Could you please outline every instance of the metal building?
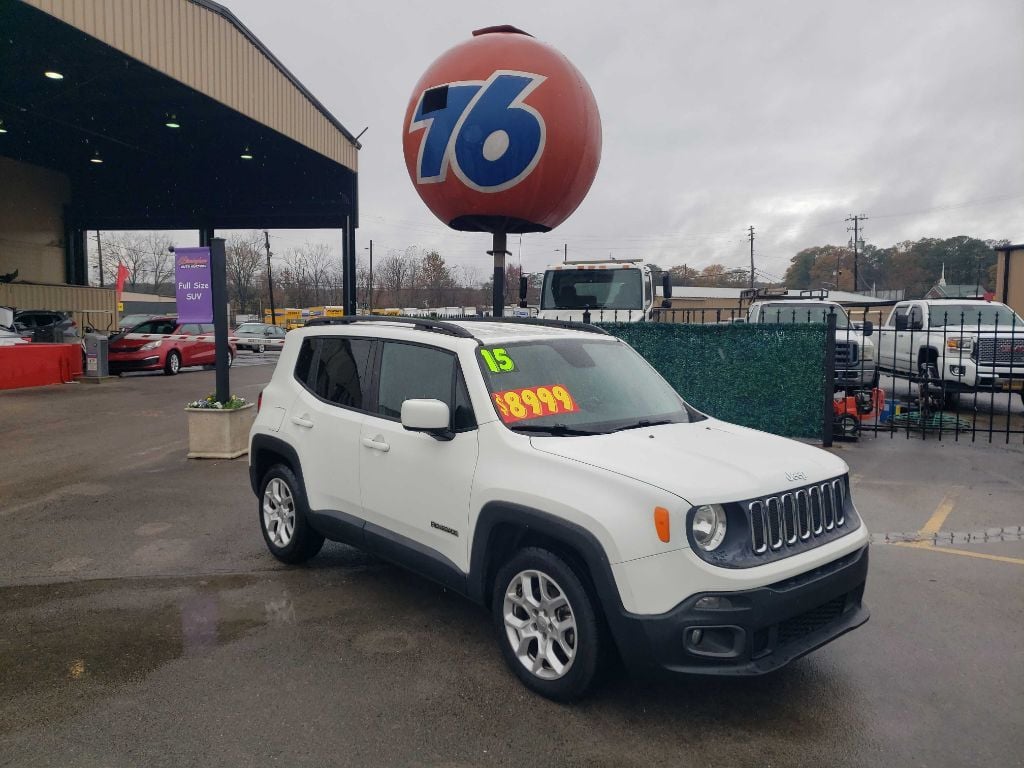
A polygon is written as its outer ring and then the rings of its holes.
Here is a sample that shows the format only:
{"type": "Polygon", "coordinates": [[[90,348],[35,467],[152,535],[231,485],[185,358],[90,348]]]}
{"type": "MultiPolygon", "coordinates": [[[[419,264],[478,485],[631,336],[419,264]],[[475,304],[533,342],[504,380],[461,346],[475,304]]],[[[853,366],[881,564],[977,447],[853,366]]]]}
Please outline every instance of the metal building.
{"type": "MultiPolygon", "coordinates": [[[[207,0],[0,0],[0,279],[17,272],[16,281],[83,286],[88,283],[85,231],[116,229],[196,229],[205,243],[216,229],[262,228],[333,228],[340,229],[346,277],[354,274],[354,231],[358,224],[357,174],[359,142],[226,7],[207,0]]],[[[346,297],[355,290],[354,280],[346,280],[346,297]]]]}

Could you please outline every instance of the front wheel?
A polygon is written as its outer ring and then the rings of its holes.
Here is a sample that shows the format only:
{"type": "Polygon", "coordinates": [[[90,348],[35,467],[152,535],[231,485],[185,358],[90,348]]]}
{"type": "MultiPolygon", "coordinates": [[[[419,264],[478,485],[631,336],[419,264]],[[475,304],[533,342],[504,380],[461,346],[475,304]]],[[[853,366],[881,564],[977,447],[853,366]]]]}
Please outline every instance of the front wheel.
{"type": "Polygon", "coordinates": [[[174,350],[168,352],[164,368],[164,373],[170,376],[175,375],[180,371],[181,365],[181,358],[179,353],[174,350]]]}
{"type": "Polygon", "coordinates": [[[527,687],[545,697],[557,701],[570,701],[582,697],[592,685],[597,675],[602,641],[598,618],[591,598],[579,577],[567,563],[549,550],[531,547],[519,551],[500,570],[495,580],[492,601],[493,621],[503,656],[513,672],[527,687]]]}
{"type": "Polygon", "coordinates": [[[302,486],[288,466],[276,464],[266,473],[261,481],[259,503],[259,519],[264,540],[272,555],[283,562],[291,564],[301,563],[315,556],[323,546],[324,537],[312,528],[308,519],[308,508],[302,486]]]}

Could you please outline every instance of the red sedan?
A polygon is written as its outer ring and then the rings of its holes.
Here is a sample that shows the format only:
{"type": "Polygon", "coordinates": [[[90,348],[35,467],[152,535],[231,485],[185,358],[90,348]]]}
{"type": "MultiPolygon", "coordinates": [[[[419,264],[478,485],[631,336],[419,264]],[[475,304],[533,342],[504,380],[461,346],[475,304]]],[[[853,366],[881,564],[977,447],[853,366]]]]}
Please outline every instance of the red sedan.
{"type": "MultiPolygon", "coordinates": [[[[108,352],[109,369],[111,373],[121,373],[129,371],[162,370],[168,375],[175,375],[182,367],[215,365],[215,343],[211,341],[199,341],[168,339],[134,339],[122,337],[111,340],[108,352]]],[[[139,324],[127,331],[127,335],[136,334],[186,335],[194,336],[205,335],[213,336],[214,324],[178,323],[177,319],[168,317],[156,317],[139,324]]],[[[237,351],[234,343],[229,343],[229,366],[233,361],[237,351]]]]}

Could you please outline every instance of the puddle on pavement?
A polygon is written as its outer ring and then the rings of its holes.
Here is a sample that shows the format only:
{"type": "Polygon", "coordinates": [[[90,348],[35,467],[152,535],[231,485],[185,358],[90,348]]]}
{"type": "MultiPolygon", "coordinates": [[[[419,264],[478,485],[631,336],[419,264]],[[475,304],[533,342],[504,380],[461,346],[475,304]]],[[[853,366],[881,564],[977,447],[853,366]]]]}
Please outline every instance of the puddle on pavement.
{"type": "Polygon", "coordinates": [[[85,582],[0,589],[3,620],[0,629],[0,734],[38,723],[41,717],[71,714],[97,697],[113,694],[123,685],[141,681],[164,664],[180,658],[200,655],[232,642],[256,627],[295,621],[295,611],[287,586],[271,579],[248,576],[229,576],[216,578],[85,582]]]}

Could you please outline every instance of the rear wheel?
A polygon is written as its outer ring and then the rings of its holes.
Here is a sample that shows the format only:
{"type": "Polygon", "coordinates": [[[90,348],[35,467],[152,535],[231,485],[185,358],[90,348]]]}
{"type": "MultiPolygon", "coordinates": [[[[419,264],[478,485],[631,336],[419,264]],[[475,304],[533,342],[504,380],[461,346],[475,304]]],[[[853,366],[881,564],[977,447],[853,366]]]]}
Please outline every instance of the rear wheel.
{"type": "Polygon", "coordinates": [[[503,655],[512,672],[531,690],[555,701],[569,701],[583,697],[596,678],[603,639],[597,614],[591,598],[578,575],[564,560],[548,550],[531,547],[519,551],[500,570],[495,579],[492,600],[493,621],[503,655]]]}
{"type": "Polygon", "coordinates": [[[259,499],[259,517],[261,529],[267,547],[275,557],[285,563],[294,564],[301,563],[315,556],[323,546],[324,537],[312,528],[308,519],[308,507],[302,486],[290,468],[282,464],[276,464],[266,473],[261,482],[261,491],[259,499]]]}
{"type": "Polygon", "coordinates": [[[177,351],[173,350],[168,352],[164,368],[164,373],[167,375],[175,375],[180,371],[181,365],[181,359],[180,355],[177,351]]]}

